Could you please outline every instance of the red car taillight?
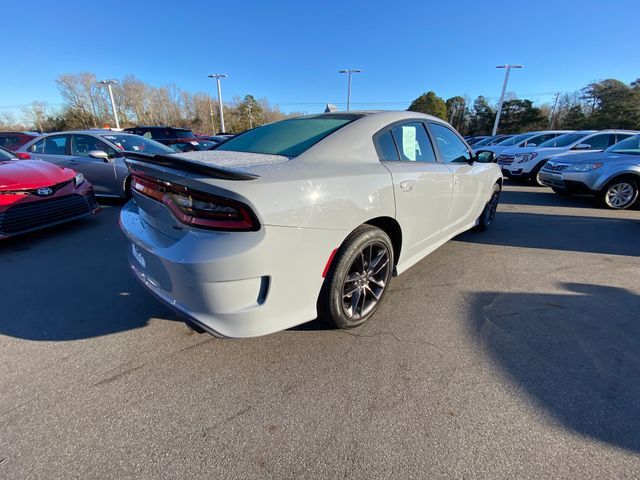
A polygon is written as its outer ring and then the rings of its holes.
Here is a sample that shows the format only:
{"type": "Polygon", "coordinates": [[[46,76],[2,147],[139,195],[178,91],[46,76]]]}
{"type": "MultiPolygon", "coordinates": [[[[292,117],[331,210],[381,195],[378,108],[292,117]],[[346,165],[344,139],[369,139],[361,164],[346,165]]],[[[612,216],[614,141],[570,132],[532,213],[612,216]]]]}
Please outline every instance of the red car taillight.
{"type": "Polygon", "coordinates": [[[18,158],[23,160],[27,160],[31,158],[29,153],[25,152],[15,152],[15,154],[18,158]]]}
{"type": "Polygon", "coordinates": [[[180,221],[186,224],[208,229],[230,231],[259,231],[260,225],[255,215],[249,207],[240,202],[200,191],[196,191],[184,186],[157,179],[138,173],[133,173],[131,185],[134,191],[165,204],[180,221]]]}

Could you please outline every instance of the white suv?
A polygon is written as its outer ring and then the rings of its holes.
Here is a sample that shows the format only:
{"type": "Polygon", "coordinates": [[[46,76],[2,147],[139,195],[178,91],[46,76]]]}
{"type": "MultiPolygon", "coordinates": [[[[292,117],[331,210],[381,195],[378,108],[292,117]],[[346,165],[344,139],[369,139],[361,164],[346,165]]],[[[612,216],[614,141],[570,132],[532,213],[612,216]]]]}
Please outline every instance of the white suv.
{"type": "Polygon", "coordinates": [[[541,131],[529,132],[513,136],[494,145],[488,146],[478,146],[474,149],[476,152],[487,151],[493,152],[496,157],[504,151],[508,149],[530,147],[536,147],[547,141],[572,131],[568,130],[555,130],[553,131],[541,131]]]}
{"type": "Polygon", "coordinates": [[[505,150],[498,156],[497,161],[506,177],[513,179],[531,180],[535,185],[544,186],[539,177],[540,168],[552,157],[578,153],[599,152],[639,132],[620,130],[605,130],[599,131],[587,130],[568,133],[547,141],[535,147],[529,147],[505,150]]]}

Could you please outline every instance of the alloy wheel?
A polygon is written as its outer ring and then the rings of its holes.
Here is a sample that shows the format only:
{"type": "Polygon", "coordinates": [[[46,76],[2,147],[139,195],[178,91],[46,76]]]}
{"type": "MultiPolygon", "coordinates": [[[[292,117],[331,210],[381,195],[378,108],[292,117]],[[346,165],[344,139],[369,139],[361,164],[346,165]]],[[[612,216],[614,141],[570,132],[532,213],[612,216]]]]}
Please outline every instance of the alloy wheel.
{"type": "Polygon", "coordinates": [[[368,315],[375,307],[381,298],[387,284],[391,267],[389,251],[386,245],[376,241],[363,246],[350,265],[342,287],[342,307],[346,316],[353,320],[358,320],[368,315]]]}
{"type": "Polygon", "coordinates": [[[499,203],[500,189],[495,189],[487,205],[486,210],[485,225],[490,225],[494,218],[496,214],[497,208],[499,203]]]}
{"type": "Polygon", "coordinates": [[[610,186],[605,195],[605,200],[608,206],[612,208],[618,209],[626,207],[634,201],[637,195],[637,192],[634,186],[626,182],[620,182],[610,186]]]}

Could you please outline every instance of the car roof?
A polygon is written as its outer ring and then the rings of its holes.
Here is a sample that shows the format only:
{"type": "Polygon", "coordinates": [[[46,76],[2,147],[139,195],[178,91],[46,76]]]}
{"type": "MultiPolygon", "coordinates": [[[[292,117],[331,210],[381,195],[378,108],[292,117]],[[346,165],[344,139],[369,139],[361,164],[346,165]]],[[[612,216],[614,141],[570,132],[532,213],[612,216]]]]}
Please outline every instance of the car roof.
{"type": "Polygon", "coordinates": [[[192,131],[188,128],[181,127],[161,126],[157,126],[159,125],[153,126],[137,125],[133,127],[128,127],[124,130],[129,130],[138,128],[151,129],[168,129],[175,130],[192,131]]]}

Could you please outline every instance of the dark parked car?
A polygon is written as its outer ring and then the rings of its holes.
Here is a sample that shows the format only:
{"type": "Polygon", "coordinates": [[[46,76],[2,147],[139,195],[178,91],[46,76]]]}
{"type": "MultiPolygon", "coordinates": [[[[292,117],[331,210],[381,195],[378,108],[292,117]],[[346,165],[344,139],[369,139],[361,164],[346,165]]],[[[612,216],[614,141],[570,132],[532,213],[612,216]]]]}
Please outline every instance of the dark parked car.
{"type": "Polygon", "coordinates": [[[192,138],[165,140],[163,143],[173,150],[178,153],[185,152],[207,150],[221,143],[210,140],[208,137],[194,137],[192,138]]]}
{"type": "Polygon", "coordinates": [[[31,140],[40,135],[34,132],[0,132],[0,147],[3,147],[9,150],[14,151],[31,140]]]}
{"type": "Polygon", "coordinates": [[[124,129],[124,132],[136,134],[168,145],[168,141],[179,139],[193,139],[196,137],[190,129],[180,128],[157,126],[138,126],[124,129]]]}

